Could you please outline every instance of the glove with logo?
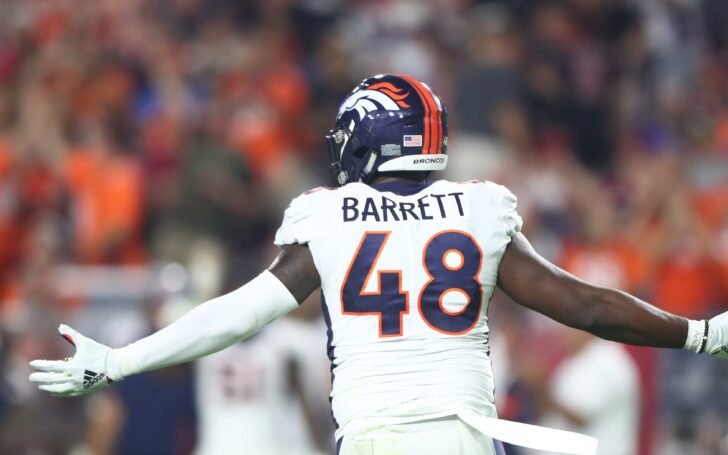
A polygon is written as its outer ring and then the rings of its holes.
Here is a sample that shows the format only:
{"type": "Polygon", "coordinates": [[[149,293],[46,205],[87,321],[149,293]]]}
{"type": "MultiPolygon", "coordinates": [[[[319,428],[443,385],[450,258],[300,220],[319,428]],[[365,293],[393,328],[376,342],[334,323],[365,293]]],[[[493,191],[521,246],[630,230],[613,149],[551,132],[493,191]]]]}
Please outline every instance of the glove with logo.
{"type": "Polygon", "coordinates": [[[688,336],[684,348],[701,354],[706,353],[724,359],[728,359],[728,311],[710,319],[697,321],[691,320],[688,321],[688,336]]]}
{"type": "Polygon", "coordinates": [[[712,318],[706,325],[709,329],[706,341],[705,352],[717,357],[724,359],[728,359],[728,311],[712,318]]]}
{"type": "Polygon", "coordinates": [[[112,382],[123,379],[118,372],[116,357],[110,348],[82,335],[68,326],[61,324],[59,328],[59,334],[77,348],[74,357],[64,360],[34,360],[30,362],[30,366],[39,371],[32,373],[29,378],[31,382],[39,383],[39,389],[50,392],[54,396],[62,397],[83,395],[106,386],[112,382]]]}

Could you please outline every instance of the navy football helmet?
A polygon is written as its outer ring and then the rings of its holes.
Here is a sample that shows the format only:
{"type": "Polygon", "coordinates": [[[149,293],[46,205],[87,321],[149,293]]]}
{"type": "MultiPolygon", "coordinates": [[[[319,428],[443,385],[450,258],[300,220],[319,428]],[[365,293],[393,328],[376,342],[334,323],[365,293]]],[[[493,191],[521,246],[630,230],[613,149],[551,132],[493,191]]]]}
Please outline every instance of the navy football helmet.
{"type": "Polygon", "coordinates": [[[444,169],[447,163],[447,112],[443,102],[427,85],[409,76],[403,75],[384,74],[365,79],[345,98],[339,109],[334,128],[326,138],[332,176],[336,184],[341,185],[351,182],[368,182],[377,173],[397,171],[422,171],[427,172],[444,169]]]}

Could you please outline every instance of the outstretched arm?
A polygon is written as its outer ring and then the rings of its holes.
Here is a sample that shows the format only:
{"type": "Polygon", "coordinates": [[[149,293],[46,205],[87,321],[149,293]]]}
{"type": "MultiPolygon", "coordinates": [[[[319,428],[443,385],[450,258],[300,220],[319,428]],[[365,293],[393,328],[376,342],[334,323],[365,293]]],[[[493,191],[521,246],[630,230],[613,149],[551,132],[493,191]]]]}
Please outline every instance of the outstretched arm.
{"type": "Polygon", "coordinates": [[[306,246],[292,245],[284,247],[270,268],[237,290],[204,303],[193,309],[177,321],[155,333],[123,348],[111,349],[88,338],[66,326],[61,326],[60,331],[65,338],[76,346],[76,355],[68,361],[35,360],[30,365],[41,371],[31,375],[31,381],[40,383],[40,388],[58,395],[80,395],[105,385],[109,382],[119,380],[134,374],[194,360],[225,348],[252,335],[273,320],[294,309],[319,285],[319,279],[309,250],[306,246]]]}
{"type": "Polygon", "coordinates": [[[708,325],[706,321],[693,321],[666,312],[622,291],[590,285],[557,267],[538,255],[524,236],[519,233],[513,236],[500,263],[498,285],[503,291],[519,304],[539,312],[568,326],[587,331],[602,338],[629,344],[669,348],[684,348],[700,352],[706,351],[712,354],[718,354],[728,341],[725,336],[728,323],[724,314],[710,321],[710,337],[707,332],[708,325]]]}

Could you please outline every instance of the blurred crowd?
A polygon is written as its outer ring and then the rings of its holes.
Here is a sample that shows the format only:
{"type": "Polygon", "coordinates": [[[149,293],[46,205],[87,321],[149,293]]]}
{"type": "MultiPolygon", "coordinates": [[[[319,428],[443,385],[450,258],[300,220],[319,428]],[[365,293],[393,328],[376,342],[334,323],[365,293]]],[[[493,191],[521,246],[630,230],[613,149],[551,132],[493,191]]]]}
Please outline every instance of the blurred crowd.
{"type": "MultiPolygon", "coordinates": [[[[290,198],[307,189],[329,183],[322,140],[344,95],[363,77],[384,72],[404,72],[428,82],[446,101],[449,111],[451,164],[444,178],[489,179],[507,185],[518,197],[525,233],[544,256],[585,280],[625,290],[669,311],[697,319],[728,309],[728,27],[728,3],[723,0],[242,0],[7,0],[0,2],[0,453],[188,453],[195,444],[194,374],[185,367],[167,374],[180,383],[167,399],[177,404],[158,414],[171,438],[148,452],[123,444],[136,440],[128,423],[152,398],[164,409],[163,387],[131,385],[117,393],[86,400],[53,400],[38,394],[26,380],[28,359],[69,355],[53,333],[58,321],[69,321],[110,343],[125,343],[155,327],[179,300],[196,303],[245,282],[275,255],[271,239],[290,198]]],[[[728,366],[682,352],[629,349],[636,385],[630,396],[637,409],[637,454],[728,453],[728,366]]],[[[501,380],[499,410],[503,417],[533,422],[557,410],[558,369],[588,340],[574,341],[574,334],[523,311],[498,294],[491,304],[495,374],[501,380]]],[[[319,331],[317,315],[294,315],[298,323],[319,331]]],[[[322,398],[311,413],[310,420],[326,420],[327,404],[322,398]]],[[[325,441],[329,423],[318,422],[313,440],[325,441]]],[[[309,348],[325,358],[324,341],[309,348]]]]}

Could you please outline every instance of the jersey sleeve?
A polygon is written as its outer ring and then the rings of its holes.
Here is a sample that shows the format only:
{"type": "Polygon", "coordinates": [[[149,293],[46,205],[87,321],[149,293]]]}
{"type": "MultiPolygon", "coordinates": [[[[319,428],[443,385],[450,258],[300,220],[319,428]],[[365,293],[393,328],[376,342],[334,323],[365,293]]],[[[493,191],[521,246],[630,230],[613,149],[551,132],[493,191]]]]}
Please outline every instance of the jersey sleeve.
{"type": "Polygon", "coordinates": [[[315,207],[313,194],[309,192],[301,195],[293,199],[285,211],[281,225],[275,234],[274,245],[281,246],[295,244],[305,245],[311,241],[315,231],[314,227],[315,221],[314,211],[315,207]]]}
{"type": "Polygon", "coordinates": [[[501,194],[501,215],[506,227],[507,232],[510,237],[521,231],[523,221],[517,211],[517,197],[504,186],[499,185],[499,189],[501,194]]]}

